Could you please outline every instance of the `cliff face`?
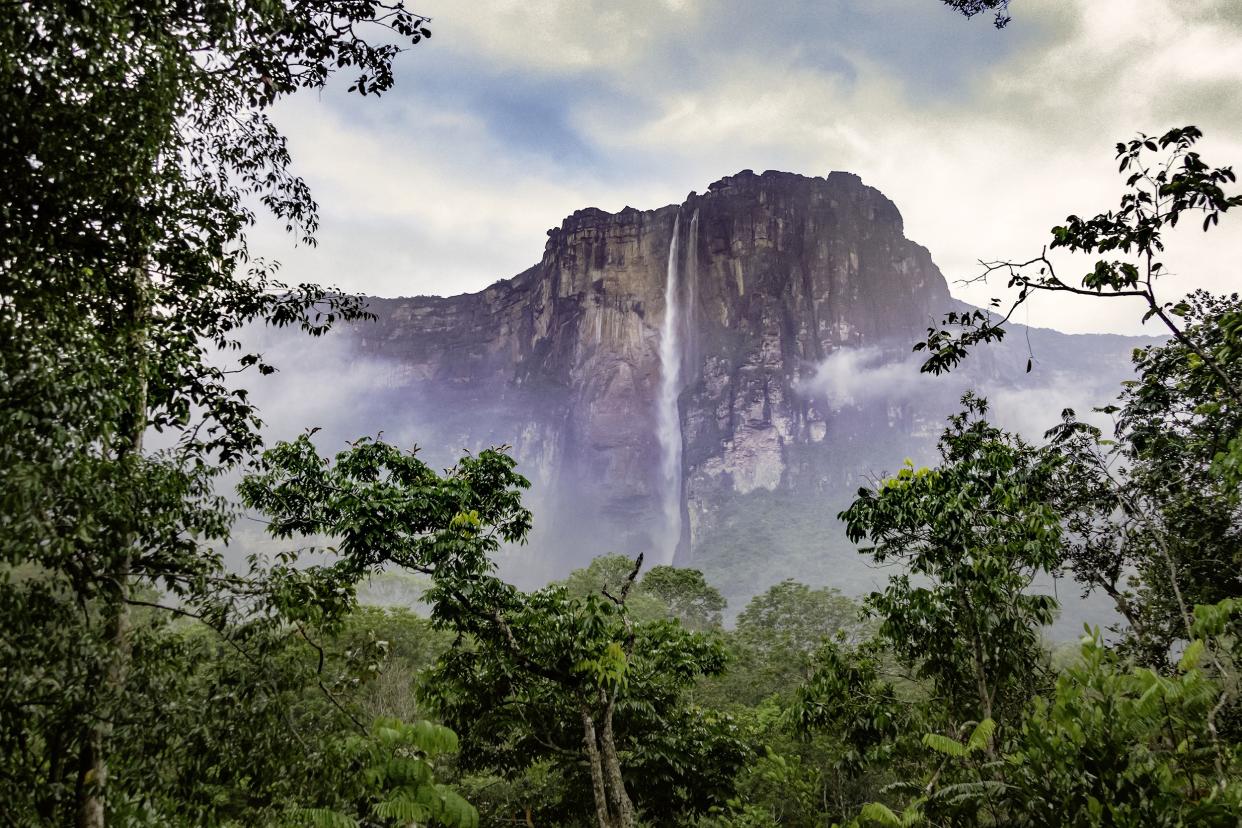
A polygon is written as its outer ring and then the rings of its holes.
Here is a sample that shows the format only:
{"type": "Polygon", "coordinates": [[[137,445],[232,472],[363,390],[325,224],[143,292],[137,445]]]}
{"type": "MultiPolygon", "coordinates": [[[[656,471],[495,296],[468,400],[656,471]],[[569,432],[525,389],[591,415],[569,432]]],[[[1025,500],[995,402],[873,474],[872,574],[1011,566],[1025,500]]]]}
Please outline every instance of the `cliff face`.
{"type": "MultiPolygon", "coordinates": [[[[751,595],[788,576],[864,593],[881,579],[847,541],[836,515],[870,477],[895,470],[906,458],[929,463],[944,420],[968,386],[989,395],[1000,424],[1037,439],[1067,405],[1085,411],[1109,400],[1126,372],[1134,339],[1017,329],[1004,344],[983,349],[950,378],[921,377],[909,347],[954,301],[926,249],[904,238],[901,216],[892,202],[848,173],[819,178],[747,171],[717,182],[680,204],[649,211],[581,209],[551,231],[540,264],[474,295],[371,300],[379,321],[351,329],[350,370],[382,377],[342,405],[350,436],[378,431],[423,445],[426,459],[447,466],[463,451],[508,444],[534,486],[528,501],[537,516],[531,547],[501,561],[506,576],[527,584],[558,577],[601,554],[645,552],[649,563],[674,561],[700,568],[738,610],[751,595]],[[1033,354],[1035,371],[1023,371],[1033,354]]],[[[1107,624],[1110,617],[1079,608],[1065,614],[1070,635],[1084,621],[1107,624]]]]}
{"type": "Polygon", "coordinates": [[[681,425],[679,559],[694,560],[696,540],[711,526],[725,496],[817,485],[806,450],[825,440],[832,412],[798,387],[834,350],[916,335],[950,302],[946,284],[924,248],[904,238],[901,216],[892,202],[851,174],[833,172],[827,179],[748,171],[719,181],[677,206],[612,214],[593,209],[578,211],[551,232],[540,264],[474,295],[372,301],[380,322],[354,331],[364,354],[389,360],[393,391],[443,412],[443,438],[460,448],[509,443],[547,502],[562,505],[540,516],[548,523],[566,517],[592,525],[594,548],[561,552],[578,561],[608,551],[670,553],[661,547],[661,449],[657,435],[661,327],[668,311],[668,268],[676,267],[681,376],[678,419],[681,425]],[[680,241],[670,263],[675,223],[680,241]]]}
{"type": "Polygon", "coordinates": [[[834,173],[825,180],[770,173],[760,177],[744,174],[715,183],[705,197],[693,198],[682,208],[699,210],[698,266],[693,276],[697,288],[693,311],[690,381],[683,398],[686,522],[681,557],[693,560],[696,541],[717,525],[718,512],[729,497],[764,490],[816,490],[823,482],[812,459],[827,434],[831,408],[801,385],[828,356],[839,350],[909,340],[951,303],[945,281],[924,248],[904,238],[901,215],[891,201],[850,174],[834,173]]]}

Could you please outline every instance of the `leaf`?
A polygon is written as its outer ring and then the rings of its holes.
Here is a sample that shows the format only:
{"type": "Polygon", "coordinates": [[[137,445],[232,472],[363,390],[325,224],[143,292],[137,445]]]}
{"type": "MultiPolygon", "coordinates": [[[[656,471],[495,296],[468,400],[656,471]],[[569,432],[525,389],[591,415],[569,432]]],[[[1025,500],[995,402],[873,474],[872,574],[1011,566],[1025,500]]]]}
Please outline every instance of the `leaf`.
{"type": "Polygon", "coordinates": [[[341,813],[325,808],[296,808],[290,814],[290,822],[296,825],[312,826],[312,828],[358,828],[357,821],[341,813]]]}
{"type": "Polygon", "coordinates": [[[430,810],[423,804],[415,801],[403,792],[396,795],[376,804],[372,810],[375,815],[385,819],[397,820],[403,823],[427,822],[431,816],[430,810]]]}
{"type": "Polygon", "coordinates": [[[864,824],[869,823],[890,828],[903,828],[903,820],[889,808],[881,803],[868,803],[859,811],[858,821],[864,824]]]}
{"type": "Polygon", "coordinates": [[[922,740],[925,746],[937,752],[948,756],[960,758],[965,756],[967,752],[966,746],[957,741],[937,733],[926,733],[922,740]]]}
{"type": "Polygon", "coordinates": [[[989,718],[986,718],[977,724],[968,740],[966,747],[966,752],[971,753],[986,748],[991,741],[996,725],[995,721],[989,718]]]}
{"type": "Polygon", "coordinates": [[[1180,671],[1187,672],[1198,665],[1203,655],[1205,648],[1205,642],[1201,639],[1195,639],[1188,646],[1179,660],[1178,667],[1180,671]]]}

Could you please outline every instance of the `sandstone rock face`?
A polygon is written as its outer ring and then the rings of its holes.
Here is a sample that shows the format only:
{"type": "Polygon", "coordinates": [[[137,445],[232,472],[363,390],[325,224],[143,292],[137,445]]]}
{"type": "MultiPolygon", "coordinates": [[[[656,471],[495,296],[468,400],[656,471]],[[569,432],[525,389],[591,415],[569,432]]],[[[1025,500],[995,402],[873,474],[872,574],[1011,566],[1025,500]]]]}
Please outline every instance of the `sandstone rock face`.
{"type": "MultiPolygon", "coordinates": [[[[674,222],[679,222],[681,378],[678,412],[682,436],[679,561],[723,574],[725,594],[753,593],[784,576],[831,582],[845,557],[857,568],[834,516],[865,477],[930,449],[958,386],[911,394],[893,386],[838,393],[815,378],[836,353],[889,353],[908,361],[910,344],[954,302],[927,250],[904,237],[901,214],[890,200],[852,174],[835,172],[824,178],[744,171],[690,195],[683,203],[648,211],[579,210],[550,232],[542,260],[530,270],[471,295],[372,300],[379,321],[352,329],[358,355],[386,365],[385,419],[419,414],[418,442],[453,454],[497,444],[509,444],[535,488],[537,577],[555,576],[600,554],[646,552],[659,560],[662,505],[657,407],[661,375],[660,338],[668,298],[665,289],[674,222]],[[828,562],[820,574],[782,570],[773,561],[803,554],[828,562]]],[[[1129,342],[1108,340],[1095,365],[1065,336],[1048,333],[1043,339],[1052,367],[1120,374],[1129,342]]],[[[987,356],[972,376],[980,382],[1000,381],[997,357],[987,356]]],[[[874,383],[895,383],[893,372],[880,372],[874,383]]],[[[859,372],[846,366],[845,382],[859,372]]]]}
{"type": "Polygon", "coordinates": [[[838,349],[883,343],[919,332],[950,303],[946,282],[924,248],[904,238],[901,215],[891,201],[850,173],[834,173],[822,180],[769,172],[761,176],[744,173],[716,182],[704,196],[692,196],[683,208],[699,210],[698,262],[693,309],[690,384],[683,396],[686,488],[689,546],[680,557],[694,559],[694,539],[710,526],[723,495],[809,485],[801,457],[827,433],[823,425],[830,413],[797,387],[829,355],[838,349]]]}

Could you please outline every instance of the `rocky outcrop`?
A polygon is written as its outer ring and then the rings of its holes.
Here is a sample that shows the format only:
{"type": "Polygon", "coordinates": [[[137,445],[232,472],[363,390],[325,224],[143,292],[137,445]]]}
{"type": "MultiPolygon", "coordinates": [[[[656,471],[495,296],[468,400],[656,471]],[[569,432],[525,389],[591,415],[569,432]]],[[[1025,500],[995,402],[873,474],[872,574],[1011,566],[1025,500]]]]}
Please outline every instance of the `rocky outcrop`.
{"type": "Polygon", "coordinates": [[[690,544],[681,557],[692,560],[695,537],[702,535],[726,493],[744,494],[815,482],[799,480],[803,449],[825,438],[828,413],[812,397],[798,392],[799,384],[831,353],[843,347],[878,344],[922,330],[950,301],[946,284],[926,249],[904,238],[901,215],[891,201],[850,173],[834,173],[822,180],[769,172],[760,177],[746,172],[714,183],[705,196],[692,196],[683,208],[699,210],[701,237],[693,242],[699,246],[689,386],[683,397],[687,518],[690,544]]]}
{"type": "MultiPolygon", "coordinates": [[[[386,365],[385,413],[390,422],[404,411],[420,411],[420,442],[451,453],[496,444],[510,444],[534,486],[538,534],[535,557],[548,575],[606,552],[665,554],[657,537],[662,518],[657,406],[661,373],[660,342],[672,230],[678,221],[683,385],[678,402],[682,436],[681,535],[677,559],[708,569],[779,555],[777,535],[835,533],[837,547],[845,544],[831,518],[866,474],[892,465],[892,458],[928,449],[956,389],[939,392],[937,405],[881,388],[857,403],[816,384],[817,371],[836,353],[858,348],[888,349],[900,361],[930,322],[953,304],[944,279],[926,249],[904,237],[901,214],[890,200],[852,174],[835,172],[824,178],[744,171],[689,195],[683,203],[648,211],[581,209],[551,231],[540,264],[473,295],[372,300],[379,321],[352,329],[359,356],[386,365]]],[[[1103,351],[1100,364],[1119,375],[1127,342],[1103,351]]],[[[981,369],[993,380],[1000,376],[994,358],[981,369]]],[[[1078,348],[1064,359],[1082,365],[1084,349],[1078,348]]],[[[766,579],[807,573],[771,571],[766,579]]]]}

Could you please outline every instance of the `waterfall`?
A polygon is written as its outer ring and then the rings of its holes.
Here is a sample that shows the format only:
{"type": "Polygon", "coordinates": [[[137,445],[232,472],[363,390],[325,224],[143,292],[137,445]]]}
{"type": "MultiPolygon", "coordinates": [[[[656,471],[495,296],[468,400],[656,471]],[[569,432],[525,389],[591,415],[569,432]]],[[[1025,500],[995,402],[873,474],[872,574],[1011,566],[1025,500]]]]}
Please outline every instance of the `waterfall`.
{"type": "Polygon", "coordinates": [[[695,290],[698,279],[698,238],[699,210],[696,208],[692,216],[688,249],[686,255],[685,281],[686,293],[685,311],[681,314],[682,338],[681,346],[683,354],[681,364],[685,364],[687,354],[691,360],[698,358],[693,349],[694,345],[693,339],[695,304],[695,290]]]}
{"type": "Polygon", "coordinates": [[[681,534],[681,480],[682,440],[678,401],[680,390],[681,356],[679,298],[680,288],[679,267],[679,226],[680,214],[675,219],[667,266],[665,297],[666,303],[659,350],[661,373],[657,418],[657,433],[661,455],[661,481],[665,531],[662,563],[672,563],[681,534]]]}

